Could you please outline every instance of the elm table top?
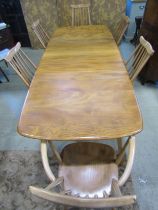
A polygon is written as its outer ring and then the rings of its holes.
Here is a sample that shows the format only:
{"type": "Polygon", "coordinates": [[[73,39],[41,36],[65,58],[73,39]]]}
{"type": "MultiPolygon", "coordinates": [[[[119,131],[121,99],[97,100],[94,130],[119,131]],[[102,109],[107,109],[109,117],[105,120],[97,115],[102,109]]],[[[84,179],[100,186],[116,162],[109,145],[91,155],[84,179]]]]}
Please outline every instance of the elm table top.
{"type": "Polygon", "coordinates": [[[48,140],[90,140],[113,139],[136,134],[142,130],[142,120],[138,105],[135,97],[133,87],[122,59],[118,48],[109,29],[105,26],[98,26],[92,26],[71,27],[59,28],[53,35],[42,58],[31,85],[23,108],[18,127],[18,132],[22,135],[32,138],[48,140]]]}

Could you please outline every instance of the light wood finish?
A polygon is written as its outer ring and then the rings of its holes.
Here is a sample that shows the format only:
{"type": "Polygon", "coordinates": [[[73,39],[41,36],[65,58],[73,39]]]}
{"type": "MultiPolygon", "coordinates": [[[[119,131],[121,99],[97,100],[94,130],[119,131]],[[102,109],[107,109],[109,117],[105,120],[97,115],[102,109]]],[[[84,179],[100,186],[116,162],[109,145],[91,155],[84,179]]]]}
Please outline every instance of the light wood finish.
{"type": "Polygon", "coordinates": [[[135,136],[131,136],[133,137],[129,137],[129,140],[128,145],[129,145],[128,149],[128,153],[126,166],[124,172],[120,178],[119,179],[119,186],[123,186],[126,182],[129,177],[130,176],[134,161],[135,153],[135,136]]]}
{"type": "Polygon", "coordinates": [[[115,152],[111,146],[105,145],[100,143],[84,142],[77,142],[79,143],[70,144],[64,147],[63,151],[62,149],[61,157],[64,162],[63,164],[70,165],[84,165],[92,163],[94,164],[101,163],[110,163],[114,162],[115,158],[115,152]]]}
{"type": "Polygon", "coordinates": [[[112,196],[117,197],[121,197],[122,195],[122,193],[121,193],[119,185],[117,180],[113,179],[112,181],[112,185],[111,189],[112,187],[111,192],[112,196]]]}
{"type": "Polygon", "coordinates": [[[88,196],[92,198],[95,194],[99,197],[102,196],[103,191],[110,196],[112,179],[118,180],[119,186],[123,186],[129,177],[131,172],[134,160],[135,152],[135,137],[129,137],[117,159],[115,157],[115,152],[110,146],[103,144],[88,142],[83,142],[71,144],[67,145],[63,150],[61,154],[62,159],[62,163],[59,169],[59,177],[63,176],[64,180],[65,190],[71,189],[73,195],[78,194],[82,197],[85,197],[87,191],[88,196]],[[119,180],[118,179],[117,169],[115,166],[121,162],[122,155],[127,147],[129,145],[127,164],[123,173],[119,180]]]}
{"type": "Polygon", "coordinates": [[[135,97],[132,84],[130,80],[119,51],[110,31],[104,26],[91,26],[61,28],[57,30],[51,39],[37,70],[25,102],[18,127],[18,132],[22,135],[32,138],[50,140],[68,140],[66,141],[74,140],[78,141],[87,140],[115,139],[139,133],[142,129],[142,120],[135,97]]]}
{"type": "Polygon", "coordinates": [[[99,199],[95,198],[91,199],[87,198],[82,198],[74,197],[67,195],[63,195],[55,192],[51,192],[46,190],[31,186],[30,189],[31,193],[37,196],[53,202],[55,203],[59,203],[65,205],[76,207],[94,208],[117,207],[125,206],[134,204],[136,199],[136,195],[130,196],[112,197],[99,199]]]}
{"type": "MultiPolygon", "coordinates": [[[[114,163],[118,165],[118,167],[124,152],[125,153],[128,145],[128,153],[126,165],[124,172],[120,178],[119,181],[119,185],[121,186],[126,182],[130,175],[134,160],[135,150],[135,137],[134,136],[130,137],[129,137],[121,151],[119,155],[116,155],[116,151],[114,154],[114,150],[110,146],[103,144],[88,142],[83,142],[70,144],[66,146],[63,150],[61,154],[61,160],[59,163],[61,166],[66,165],[71,167],[71,165],[74,166],[83,166],[88,165],[99,164],[109,164],[114,163]]],[[[53,181],[56,179],[53,173],[50,168],[47,153],[47,141],[42,140],[44,141],[41,141],[41,153],[43,165],[47,175],[50,180],[53,181]]]]}
{"type": "Polygon", "coordinates": [[[80,4],[78,5],[71,5],[72,11],[72,26],[88,25],[92,24],[91,23],[90,12],[90,4],[80,4]]]}
{"type": "Polygon", "coordinates": [[[127,148],[128,144],[129,146],[129,141],[130,137],[123,146],[122,144],[122,147],[121,147],[119,152],[115,163],[118,165],[120,165],[124,159],[125,157],[125,152],[127,148]]]}
{"type": "MultiPolygon", "coordinates": [[[[47,190],[51,190],[56,187],[59,186],[63,185],[64,179],[63,177],[60,177],[58,178],[54,181],[49,184],[45,189],[47,190]]],[[[62,188],[61,190],[63,190],[62,188]]]]}
{"type": "Polygon", "coordinates": [[[48,35],[42,26],[39,20],[35,21],[32,25],[32,28],[36,35],[39,40],[44,48],[46,48],[49,40],[50,39],[48,35]]]}
{"type": "Polygon", "coordinates": [[[78,195],[81,197],[87,197],[91,198],[98,197],[98,198],[109,197],[111,190],[112,179],[118,180],[118,168],[116,164],[114,164],[114,152],[113,148],[107,145],[103,144],[88,142],[80,142],[78,143],[70,144],[65,147],[61,155],[62,159],[62,163],[59,167],[59,171],[58,176],[60,177],[64,177],[64,190],[71,190],[71,195],[75,196],[78,195]]]}
{"type": "Polygon", "coordinates": [[[117,140],[118,152],[119,154],[121,150],[123,145],[123,141],[122,138],[118,138],[117,140]]]}
{"type": "MultiPolygon", "coordinates": [[[[123,145],[123,139],[122,138],[118,138],[116,141],[118,147],[118,151],[117,154],[120,155],[121,151],[122,153],[123,145]]],[[[121,163],[120,161],[119,165],[123,165],[124,161],[126,160],[125,153],[123,153],[121,159],[121,163]]]]}
{"type": "Polygon", "coordinates": [[[129,18],[123,14],[122,14],[119,21],[117,23],[112,31],[114,37],[117,44],[119,45],[124,35],[124,34],[128,27],[129,23],[129,18]]]}
{"type": "Polygon", "coordinates": [[[36,69],[37,68],[36,66],[29,58],[24,52],[21,48],[21,44],[18,42],[15,47],[12,48],[4,59],[5,61],[9,63],[14,70],[15,70],[19,77],[23,80],[25,84],[29,87],[31,83],[33,77],[36,69]]]}
{"type": "Polygon", "coordinates": [[[56,180],[55,176],[52,171],[50,167],[48,158],[47,153],[47,142],[43,140],[42,142],[41,140],[41,154],[43,166],[46,173],[51,182],[55,181],[56,180]]]}
{"type": "Polygon", "coordinates": [[[59,166],[58,178],[55,180],[44,189],[30,187],[30,191],[34,194],[40,197],[60,204],[78,207],[97,208],[104,207],[116,207],[129,205],[134,203],[136,198],[135,196],[122,196],[119,185],[118,176],[118,168],[114,161],[114,152],[113,148],[108,145],[90,142],[80,142],[67,145],[64,149],[61,154],[62,162],[59,166]],[[59,185],[57,189],[55,188],[59,185]]]}
{"type": "Polygon", "coordinates": [[[126,63],[126,66],[129,72],[129,75],[132,82],[137,76],[143,68],[149,59],[154,53],[154,51],[150,43],[146,40],[145,40],[143,36],[141,36],[139,41],[140,41],[139,45],[138,45],[133,53],[129,59],[126,63]]]}
{"type": "Polygon", "coordinates": [[[59,162],[57,163],[62,163],[62,160],[59,153],[56,148],[54,144],[50,141],[49,142],[53,155],[57,158],[55,159],[59,162]]]}
{"type": "Polygon", "coordinates": [[[83,198],[87,197],[90,198],[98,198],[109,197],[111,193],[111,187],[112,179],[118,176],[117,174],[118,172],[117,168],[115,164],[91,164],[87,165],[80,165],[82,166],[76,165],[67,166],[63,165],[59,170],[59,176],[64,174],[64,184],[65,190],[71,190],[71,195],[74,196],[78,196],[83,198]]]}

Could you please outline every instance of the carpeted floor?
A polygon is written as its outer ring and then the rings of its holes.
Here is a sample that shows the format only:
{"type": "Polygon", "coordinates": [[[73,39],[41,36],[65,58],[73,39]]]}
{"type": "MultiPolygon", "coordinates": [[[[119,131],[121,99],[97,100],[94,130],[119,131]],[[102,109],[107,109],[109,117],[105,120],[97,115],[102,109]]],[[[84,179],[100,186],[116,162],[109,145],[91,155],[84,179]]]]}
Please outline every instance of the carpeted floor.
{"type": "MultiPolygon", "coordinates": [[[[43,168],[41,160],[40,153],[35,151],[8,151],[6,152],[0,152],[0,210],[62,210],[65,208],[62,206],[58,206],[51,202],[46,201],[38,198],[30,193],[28,189],[29,185],[44,187],[48,185],[49,181],[46,176],[43,168]]],[[[130,194],[134,194],[132,182],[130,178],[126,185],[122,189],[123,194],[127,195],[130,194]]],[[[50,164],[54,173],[57,174],[57,170],[58,166],[56,161],[51,161],[50,164]]],[[[134,206],[123,208],[119,208],[126,210],[139,210],[138,205],[136,203],[134,206]]],[[[72,208],[73,210],[78,208],[72,208]]]]}

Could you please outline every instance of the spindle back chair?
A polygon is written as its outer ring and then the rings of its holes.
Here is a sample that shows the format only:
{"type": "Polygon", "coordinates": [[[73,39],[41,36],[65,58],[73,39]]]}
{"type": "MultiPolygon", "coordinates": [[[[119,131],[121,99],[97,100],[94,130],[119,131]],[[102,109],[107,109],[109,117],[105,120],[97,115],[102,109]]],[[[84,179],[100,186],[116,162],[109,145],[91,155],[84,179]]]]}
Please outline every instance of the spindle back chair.
{"type": "Polygon", "coordinates": [[[142,36],[141,36],[139,40],[140,41],[138,45],[128,60],[125,64],[128,71],[129,72],[129,76],[132,82],[135,78],[136,78],[142,69],[148,61],[150,57],[154,54],[154,51],[150,43],[142,36]]]}
{"type": "Polygon", "coordinates": [[[113,28],[112,33],[117,44],[118,45],[119,45],[124,35],[124,34],[128,27],[129,23],[129,18],[123,14],[122,14],[119,20],[115,25],[114,30],[113,28]]]}
{"type": "Polygon", "coordinates": [[[36,66],[24,52],[21,48],[21,46],[20,42],[18,42],[15,47],[12,48],[4,59],[7,63],[8,62],[15,71],[28,87],[30,86],[32,79],[34,75],[34,73],[37,67],[36,66]]]}
{"type": "Polygon", "coordinates": [[[37,37],[44,48],[46,48],[47,44],[49,40],[50,39],[48,35],[42,26],[39,20],[35,21],[32,25],[32,28],[37,37]]]}
{"type": "Polygon", "coordinates": [[[90,12],[90,4],[80,4],[78,5],[71,5],[72,11],[72,26],[88,25],[92,24],[91,23],[90,12]]]}

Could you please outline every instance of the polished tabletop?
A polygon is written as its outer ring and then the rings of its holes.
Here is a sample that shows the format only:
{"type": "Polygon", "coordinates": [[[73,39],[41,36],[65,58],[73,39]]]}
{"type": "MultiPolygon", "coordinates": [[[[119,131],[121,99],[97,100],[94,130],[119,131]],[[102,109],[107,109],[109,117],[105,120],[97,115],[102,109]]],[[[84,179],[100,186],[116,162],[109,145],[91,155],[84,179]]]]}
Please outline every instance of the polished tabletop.
{"type": "Polygon", "coordinates": [[[24,105],[18,127],[18,132],[22,135],[32,138],[50,140],[90,140],[113,139],[126,136],[134,135],[142,130],[142,120],[138,105],[135,97],[133,87],[122,59],[118,48],[109,29],[105,26],[83,26],[79,27],[67,27],[57,29],[50,40],[30,87],[24,105]]]}

